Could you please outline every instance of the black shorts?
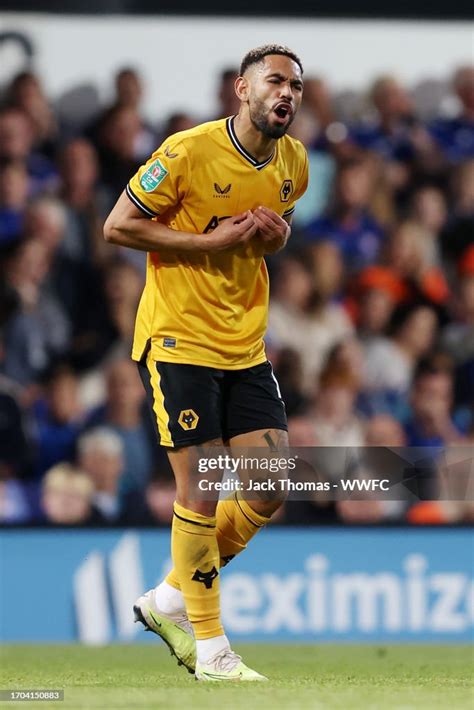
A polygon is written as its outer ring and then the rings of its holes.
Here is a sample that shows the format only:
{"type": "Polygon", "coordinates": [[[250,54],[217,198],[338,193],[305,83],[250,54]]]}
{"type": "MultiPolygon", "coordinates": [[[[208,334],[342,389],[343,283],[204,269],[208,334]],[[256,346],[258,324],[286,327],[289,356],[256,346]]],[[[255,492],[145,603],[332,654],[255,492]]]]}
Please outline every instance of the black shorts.
{"type": "Polygon", "coordinates": [[[153,361],[149,353],[138,365],[140,375],[145,388],[160,444],[166,447],[178,447],[196,445],[219,438],[226,441],[237,435],[266,428],[287,430],[286,409],[269,361],[252,367],[240,370],[224,370],[201,366],[153,361]]]}

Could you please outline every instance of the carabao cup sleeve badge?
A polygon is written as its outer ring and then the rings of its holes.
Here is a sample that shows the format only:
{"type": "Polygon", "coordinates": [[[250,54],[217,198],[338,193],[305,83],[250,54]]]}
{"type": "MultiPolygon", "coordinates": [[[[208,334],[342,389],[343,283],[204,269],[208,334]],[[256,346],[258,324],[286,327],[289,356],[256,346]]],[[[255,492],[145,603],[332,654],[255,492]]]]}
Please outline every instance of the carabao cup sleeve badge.
{"type": "Polygon", "coordinates": [[[151,163],[142,175],[140,179],[140,185],[145,192],[152,192],[166,177],[169,173],[162,164],[159,159],[157,159],[151,163]]]}

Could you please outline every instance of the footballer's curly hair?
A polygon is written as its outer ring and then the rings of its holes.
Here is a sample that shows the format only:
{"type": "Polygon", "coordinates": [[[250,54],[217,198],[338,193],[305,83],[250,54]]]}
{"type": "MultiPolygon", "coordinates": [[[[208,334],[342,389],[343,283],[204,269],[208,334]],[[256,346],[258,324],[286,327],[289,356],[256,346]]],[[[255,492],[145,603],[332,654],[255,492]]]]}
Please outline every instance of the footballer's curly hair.
{"type": "Polygon", "coordinates": [[[273,55],[282,55],[288,57],[297,63],[302,73],[303,73],[303,68],[302,63],[298,56],[290,49],[283,45],[271,44],[261,46],[249,51],[244,57],[240,66],[239,75],[243,76],[248,67],[254,64],[261,62],[266,56],[273,55]]]}

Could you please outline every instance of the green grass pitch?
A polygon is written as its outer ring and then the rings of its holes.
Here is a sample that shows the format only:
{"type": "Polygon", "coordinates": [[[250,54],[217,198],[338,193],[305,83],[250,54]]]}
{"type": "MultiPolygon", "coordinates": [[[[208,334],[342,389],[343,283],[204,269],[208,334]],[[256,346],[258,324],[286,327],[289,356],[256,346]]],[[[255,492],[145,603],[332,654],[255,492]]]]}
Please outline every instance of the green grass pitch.
{"type": "Polygon", "coordinates": [[[157,641],[156,645],[117,645],[99,648],[68,646],[14,645],[3,647],[0,657],[0,688],[5,689],[65,689],[65,702],[0,703],[0,708],[23,706],[31,710],[51,708],[57,710],[93,709],[98,710],[147,710],[175,708],[182,710],[251,710],[268,707],[272,710],[289,709],[295,710],[340,708],[346,710],[408,710],[421,708],[461,710],[474,707],[474,687],[472,682],[473,650],[467,646],[437,646],[403,645],[386,646],[346,645],[282,645],[256,644],[236,647],[250,666],[268,675],[270,682],[259,684],[199,684],[170,657],[166,648],[157,641]]]}

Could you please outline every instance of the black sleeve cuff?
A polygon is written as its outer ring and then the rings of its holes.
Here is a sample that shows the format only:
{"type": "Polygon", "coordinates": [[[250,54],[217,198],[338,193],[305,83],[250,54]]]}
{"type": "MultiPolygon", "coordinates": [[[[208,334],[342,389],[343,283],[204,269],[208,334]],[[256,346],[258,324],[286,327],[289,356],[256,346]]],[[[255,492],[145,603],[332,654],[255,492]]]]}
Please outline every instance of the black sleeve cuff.
{"type": "Polygon", "coordinates": [[[145,215],[151,218],[158,216],[159,213],[155,212],[145,205],[135,194],[131,189],[130,185],[126,185],[126,193],[129,198],[137,208],[141,210],[145,215]]]}

